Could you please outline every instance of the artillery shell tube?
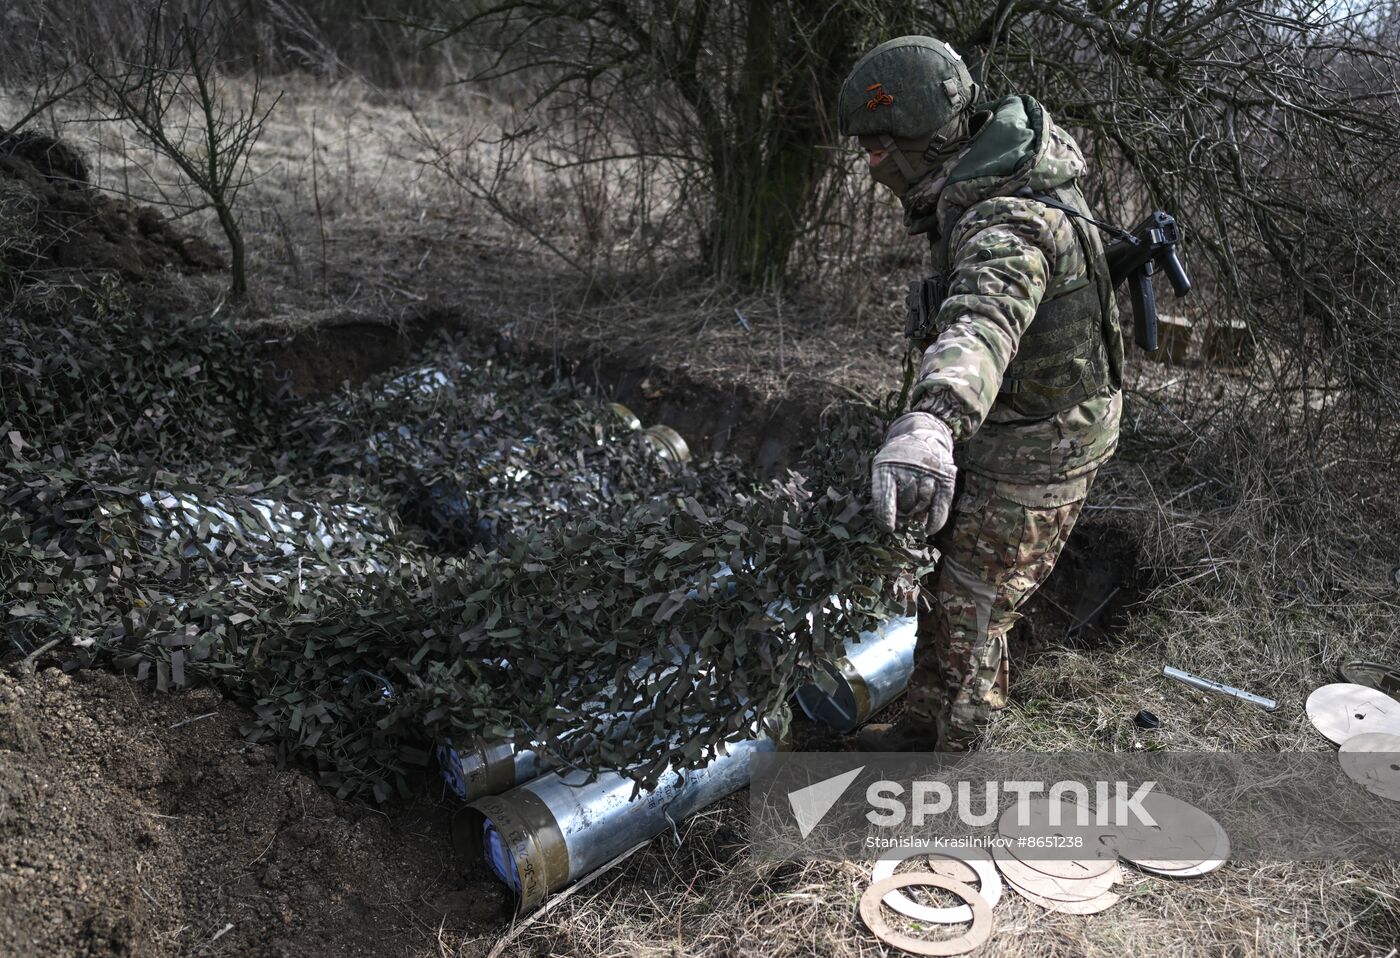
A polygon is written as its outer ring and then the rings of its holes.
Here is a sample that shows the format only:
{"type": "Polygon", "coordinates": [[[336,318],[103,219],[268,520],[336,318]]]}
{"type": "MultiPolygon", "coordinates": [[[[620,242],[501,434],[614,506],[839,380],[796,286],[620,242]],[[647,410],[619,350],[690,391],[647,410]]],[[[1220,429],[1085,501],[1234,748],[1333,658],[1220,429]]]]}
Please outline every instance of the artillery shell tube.
{"type": "Polygon", "coordinates": [[[456,387],[450,375],[439,367],[430,365],[409,371],[384,384],[383,393],[386,398],[395,399],[416,393],[419,397],[432,398],[440,394],[447,394],[455,392],[456,387]]]}
{"type": "Polygon", "coordinates": [[[748,784],[750,756],[779,748],[776,739],[766,735],[728,745],[728,751],[698,770],[664,772],[654,789],[634,796],[634,781],[616,772],[602,772],[591,783],[583,772],[550,773],[503,794],[477,800],[462,810],[456,823],[466,854],[482,854],[495,875],[516,893],[519,911],[531,910],[550,896],[641,842],[661,834],[685,818],[748,784]]]}
{"type": "MultiPolygon", "coordinates": [[[[269,498],[236,498],[205,500],[187,493],[158,490],[138,495],[145,525],[183,544],[182,555],[189,559],[206,552],[241,562],[265,562],[303,554],[312,556],[341,546],[368,551],[385,543],[393,531],[366,507],[350,504],[289,503],[269,498]]],[[[342,563],[348,572],[381,571],[383,567],[373,559],[347,560],[342,563]]]]}
{"type": "MultiPolygon", "coordinates": [[[[539,751],[542,746],[526,737],[498,739],[473,738],[459,747],[449,739],[442,739],[436,747],[439,769],[448,788],[459,799],[469,802],[505,791],[534,779],[546,770],[539,751]]],[[[633,703],[633,708],[616,711],[606,709],[601,701],[586,707],[586,711],[598,725],[608,728],[611,735],[625,735],[634,717],[646,714],[652,703],[645,700],[633,703]]],[[[722,564],[710,579],[712,589],[733,592],[734,585],[729,567],[722,564]]],[[[630,670],[632,681],[638,685],[645,683],[656,662],[649,656],[644,656],[630,670]]],[[[681,645],[669,651],[675,661],[689,653],[689,646],[681,645]]],[[[699,588],[689,590],[688,597],[697,600],[702,598],[699,588]]],[[[656,678],[671,674],[675,667],[667,665],[656,678]]],[[[611,686],[602,696],[604,701],[613,697],[611,686]]]]}
{"type": "MultiPolygon", "coordinates": [[[[871,632],[862,633],[860,641],[847,641],[844,656],[832,666],[825,682],[804,684],[795,691],[798,703],[809,717],[841,732],[851,731],[904,692],[912,673],[916,619],[897,616],[871,632]]],[[[446,785],[457,798],[468,802],[500,793],[534,779],[546,770],[537,744],[527,738],[490,740],[477,737],[459,747],[449,740],[440,741],[437,750],[439,768],[446,785]]],[[[640,704],[630,711],[604,712],[599,705],[596,713],[610,722],[614,735],[627,731],[630,715],[643,713],[648,706],[640,704]]],[[[730,570],[725,565],[711,578],[713,588],[734,590],[730,570]]],[[[647,658],[633,668],[634,681],[641,681],[653,664],[647,658]]],[[[699,590],[691,590],[690,598],[699,598],[699,590]]],[[[674,651],[678,657],[687,653],[684,648],[674,651]]]]}
{"type": "Polygon", "coordinates": [[[489,740],[475,735],[466,747],[456,748],[451,740],[444,740],[437,746],[437,758],[443,779],[449,789],[457,798],[466,801],[499,794],[537,777],[542,771],[538,753],[530,746],[521,746],[513,740],[489,740]]]}
{"type": "MultiPolygon", "coordinates": [[[[437,751],[440,772],[448,788],[460,799],[467,802],[501,793],[535,779],[546,770],[538,744],[527,738],[486,739],[475,735],[467,745],[459,750],[449,738],[440,741],[437,751]]],[[[597,702],[585,708],[597,723],[609,729],[609,736],[624,735],[635,718],[649,714],[651,703],[642,701],[629,711],[607,711],[597,702]]],[[[633,668],[634,681],[643,681],[652,664],[648,657],[633,668]]],[[[673,665],[662,672],[663,676],[674,671],[673,665]]],[[[576,728],[565,733],[563,737],[578,732],[576,728]]]]}
{"type": "Polygon", "coordinates": [[[688,445],[680,434],[671,427],[661,424],[656,424],[644,430],[644,434],[661,458],[679,463],[688,462],[691,458],[691,452],[688,445]]]}
{"type": "Polygon", "coordinates": [[[907,686],[913,671],[917,624],[915,617],[901,616],[890,619],[877,629],[847,641],[844,656],[827,667],[827,674],[817,681],[800,686],[795,694],[798,703],[808,717],[842,733],[852,731],[901,694],[907,686]]]}
{"type": "MultiPolygon", "coordinates": [[[[457,749],[449,739],[442,740],[436,748],[440,771],[448,788],[460,799],[467,802],[501,793],[535,779],[548,770],[541,754],[542,746],[527,738],[486,739],[476,735],[465,748],[457,749]]],[[[615,738],[625,735],[635,721],[650,714],[653,702],[639,702],[630,710],[608,711],[598,702],[585,707],[599,727],[606,728],[608,737],[615,738]]],[[[648,657],[633,668],[633,681],[643,682],[652,664],[648,657]]],[[[578,726],[561,734],[561,740],[579,732],[578,726]]],[[[675,666],[665,668],[658,678],[675,672],[675,666]]],[[[684,655],[685,649],[679,649],[677,655],[684,655]]]]}

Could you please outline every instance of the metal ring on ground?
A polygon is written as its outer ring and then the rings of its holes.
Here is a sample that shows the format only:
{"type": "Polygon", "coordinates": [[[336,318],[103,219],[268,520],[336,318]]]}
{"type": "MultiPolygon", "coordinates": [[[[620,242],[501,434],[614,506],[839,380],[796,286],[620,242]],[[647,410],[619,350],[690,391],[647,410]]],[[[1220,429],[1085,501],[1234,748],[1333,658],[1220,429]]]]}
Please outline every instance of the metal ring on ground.
{"type": "Polygon", "coordinates": [[[891,876],[871,884],[860,898],[858,909],[863,922],[882,943],[916,955],[940,958],[964,954],[982,945],[990,938],[993,922],[991,908],[983,898],[968,885],[927,872],[909,872],[891,876]],[[921,939],[893,930],[881,914],[881,901],[892,891],[914,885],[940,888],[964,899],[972,912],[972,927],[960,936],[948,939],[921,939]]]}
{"type": "Polygon", "coordinates": [[[1347,682],[1373,688],[1395,697],[1400,695],[1400,667],[1373,662],[1357,661],[1348,663],[1341,668],[1341,673],[1347,682]]]}
{"type": "MultiPolygon", "coordinates": [[[[940,858],[960,862],[971,868],[978,877],[978,892],[990,908],[996,905],[1002,895],[1002,882],[996,867],[988,859],[967,857],[950,850],[914,848],[899,850],[876,861],[872,873],[872,881],[880,881],[893,875],[899,863],[913,857],[940,858]]],[[[885,896],[884,904],[909,918],[930,923],[951,924],[973,921],[972,909],[968,905],[937,907],[918,904],[899,890],[885,896]]]]}

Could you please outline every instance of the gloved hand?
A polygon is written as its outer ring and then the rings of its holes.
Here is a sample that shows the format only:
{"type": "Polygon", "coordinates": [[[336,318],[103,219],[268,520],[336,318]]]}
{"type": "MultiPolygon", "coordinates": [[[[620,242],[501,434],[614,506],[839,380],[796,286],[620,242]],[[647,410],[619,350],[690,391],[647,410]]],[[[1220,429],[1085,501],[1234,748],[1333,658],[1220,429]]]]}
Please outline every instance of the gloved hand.
{"type": "Polygon", "coordinates": [[[953,460],[951,431],[940,419],[926,412],[910,412],[897,419],[890,428],[881,447],[874,458],[872,468],[872,502],[877,523],[887,530],[894,530],[897,517],[916,518],[923,516],[929,534],[936,532],[946,523],[952,503],[956,470],[953,460]]]}

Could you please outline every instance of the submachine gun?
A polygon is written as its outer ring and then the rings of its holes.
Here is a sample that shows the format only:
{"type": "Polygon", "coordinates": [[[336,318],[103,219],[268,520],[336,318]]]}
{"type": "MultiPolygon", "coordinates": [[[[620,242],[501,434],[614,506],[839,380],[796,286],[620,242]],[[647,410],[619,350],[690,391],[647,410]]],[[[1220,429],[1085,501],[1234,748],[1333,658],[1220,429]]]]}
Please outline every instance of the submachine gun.
{"type": "MultiPolygon", "coordinates": [[[[1095,219],[1052,196],[1026,189],[1014,195],[1035,200],[1094,226],[1114,238],[1104,248],[1112,287],[1117,288],[1125,279],[1129,282],[1135,329],[1134,341],[1144,350],[1155,351],[1158,347],[1157,317],[1152,277],[1160,269],[1166,272],[1177,298],[1185,297],[1191,289],[1191,283],[1177,255],[1177,247],[1183,233],[1173,216],[1155,210],[1130,231],[1095,219]]],[[[909,285],[907,337],[917,340],[927,338],[934,318],[948,292],[947,277],[935,276],[909,285]]]]}
{"type": "Polygon", "coordinates": [[[1104,247],[1113,287],[1117,288],[1125,279],[1129,280],[1135,327],[1134,341],[1144,350],[1154,351],[1158,348],[1157,319],[1152,278],[1159,267],[1166,271],[1177,298],[1186,297],[1192,286],[1177,255],[1176,248],[1181,238],[1181,230],[1173,216],[1161,211],[1154,211],[1130,231],[1095,219],[1052,197],[1027,190],[1017,194],[1036,200],[1086,222],[1112,236],[1113,240],[1104,247]]]}
{"type": "Polygon", "coordinates": [[[1165,271],[1177,298],[1185,297],[1191,289],[1191,283],[1177,255],[1176,247],[1181,237],[1181,231],[1173,216],[1156,210],[1130,231],[1114,229],[1115,239],[1104,247],[1113,287],[1117,288],[1126,278],[1129,282],[1134,318],[1135,343],[1144,350],[1155,351],[1158,347],[1157,317],[1152,278],[1159,268],[1165,271]]]}

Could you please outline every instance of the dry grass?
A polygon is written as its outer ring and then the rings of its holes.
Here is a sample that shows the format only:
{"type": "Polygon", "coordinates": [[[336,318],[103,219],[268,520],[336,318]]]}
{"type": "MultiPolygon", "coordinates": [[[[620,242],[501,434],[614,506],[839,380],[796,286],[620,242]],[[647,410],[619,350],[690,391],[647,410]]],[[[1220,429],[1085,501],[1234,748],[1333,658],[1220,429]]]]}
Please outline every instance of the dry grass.
{"type": "MultiPolygon", "coordinates": [[[[1134,366],[1124,450],[1103,472],[1087,515],[1131,528],[1157,584],[1121,636],[1093,650],[1053,642],[1019,669],[1014,704],[992,731],[987,747],[1008,750],[1126,750],[1145,746],[1130,717],[1146,706],[1165,720],[1151,745],[1178,750],[1300,750],[1326,747],[1305,721],[1302,700],[1350,657],[1400,660],[1394,537],[1400,530],[1392,465],[1338,460],[1326,512],[1313,516],[1279,514],[1295,508],[1287,467],[1270,462],[1268,437],[1243,435],[1223,444],[1206,410],[1231,407],[1244,379],[1198,365],[1181,368],[1134,366]],[[1170,685],[1157,674],[1167,663],[1278,698],[1281,708],[1271,715],[1170,685]]],[[[829,389],[891,387],[899,375],[898,303],[911,259],[865,279],[864,309],[837,316],[816,296],[785,301],[687,285],[670,276],[590,281],[557,265],[533,239],[505,230],[443,180],[414,136],[425,127],[447,136],[494,123],[510,108],[462,89],[435,96],[386,95],[350,81],[333,86],[293,77],[254,156],[254,179],[241,200],[254,298],[243,321],[270,334],[355,320],[395,324],[430,310],[449,311],[463,327],[508,328],[517,338],[561,351],[596,347],[778,397],[806,383],[829,389]]],[[[853,914],[868,871],[853,864],[753,862],[745,852],[742,797],[686,822],[679,843],[667,836],[521,933],[510,953],[603,956],[884,954],[853,914]]],[[[997,932],[981,954],[1026,956],[1387,955],[1400,941],[1400,865],[1237,863],[1201,880],[1175,882],[1129,873],[1123,903],[1105,914],[1084,918],[1046,914],[1010,895],[996,911],[997,932]]],[[[75,111],[50,120],[85,147],[101,186],[156,201],[173,173],[118,128],[93,128],[75,111]]],[[[217,300],[223,278],[174,279],[196,303],[217,300]]],[[[447,937],[440,953],[485,954],[495,936],[447,937]]]]}

